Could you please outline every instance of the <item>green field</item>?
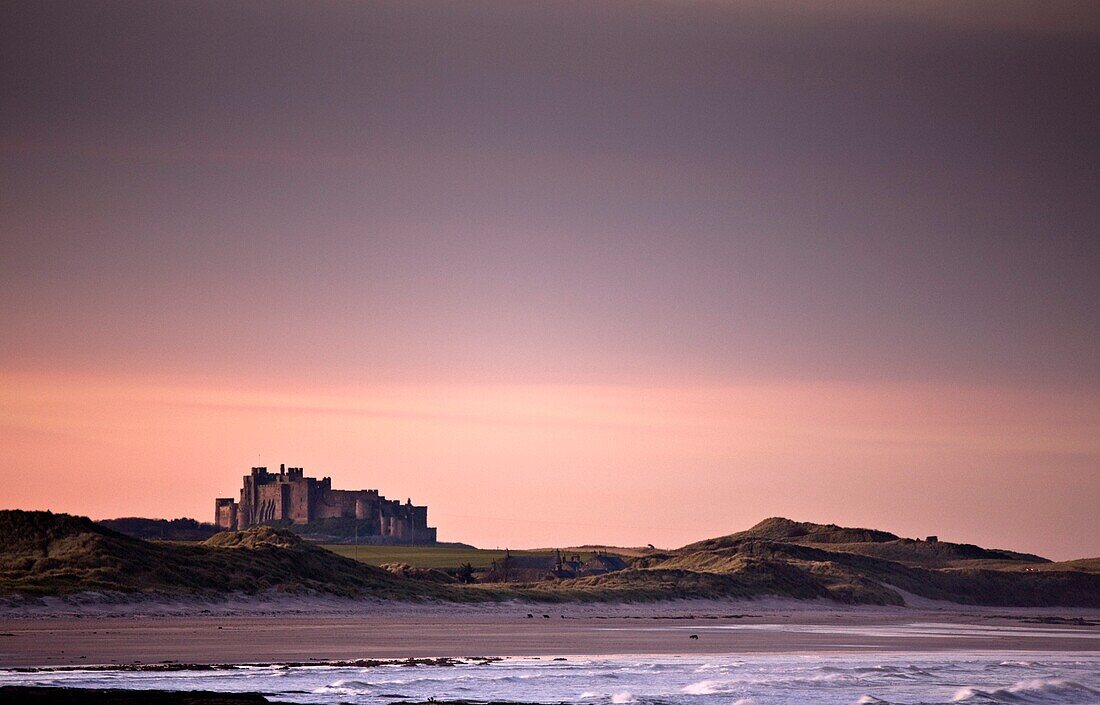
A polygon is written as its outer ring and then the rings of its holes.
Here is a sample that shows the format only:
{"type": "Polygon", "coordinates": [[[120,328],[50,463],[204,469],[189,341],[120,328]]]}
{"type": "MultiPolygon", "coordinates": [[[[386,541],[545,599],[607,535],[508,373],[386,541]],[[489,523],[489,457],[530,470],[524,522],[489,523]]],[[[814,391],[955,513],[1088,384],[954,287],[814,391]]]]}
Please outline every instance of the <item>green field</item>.
{"type": "MultiPolygon", "coordinates": [[[[467,562],[476,568],[488,567],[492,562],[504,556],[505,550],[450,547],[419,546],[333,545],[329,544],[322,547],[343,556],[357,559],[362,562],[374,565],[390,563],[404,563],[414,567],[444,569],[455,568],[467,562]]],[[[512,550],[511,554],[551,555],[545,551],[532,551],[512,550]]],[[[590,557],[591,553],[581,555],[586,559],[590,557]]]]}

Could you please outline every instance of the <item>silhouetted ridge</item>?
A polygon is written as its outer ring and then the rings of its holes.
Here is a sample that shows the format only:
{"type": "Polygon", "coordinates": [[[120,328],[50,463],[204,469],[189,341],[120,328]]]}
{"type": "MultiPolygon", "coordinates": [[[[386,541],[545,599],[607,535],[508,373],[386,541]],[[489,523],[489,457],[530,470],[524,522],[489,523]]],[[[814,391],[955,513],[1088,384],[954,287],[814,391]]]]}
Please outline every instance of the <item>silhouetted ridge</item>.
{"type": "Polygon", "coordinates": [[[119,518],[99,520],[96,523],[107,528],[132,537],[151,540],[202,541],[220,531],[213,523],[203,523],[191,518],[159,519],[136,517],[123,517],[119,518]]]}
{"type": "Polygon", "coordinates": [[[721,548],[731,546],[746,540],[760,539],[804,543],[855,543],[884,542],[896,540],[900,537],[888,532],[868,529],[843,527],[833,524],[824,525],[806,522],[798,522],[780,517],[773,517],[762,521],[747,530],[721,537],[709,539],[685,546],[683,550],[721,548]]]}
{"type": "MultiPolygon", "coordinates": [[[[654,554],[646,560],[647,567],[659,570],[681,570],[739,576],[749,573],[751,583],[764,567],[784,565],[788,573],[801,571],[805,585],[815,585],[836,601],[883,604],[902,604],[901,590],[927,598],[967,604],[1018,605],[1100,606],[1100,575],[1080,569],[1044,570],[1029,567],[1051,563],[1039,556],[940,541],[905,539],[884,531],[797,522],[782,518],[770,518],[745,531],[691,544],[668,554],[654,554]]],[[[1092,564],[1080,561],[1082,569],[1092,564]]]]}
{"type": "Polygon", "coordinates": [[[144,541],[114,532],[85,518],[62,514],[12,510],[0,512],[0,573],[0,593],[59,594],[92,591],[111,591],[163,594],[195,594],[258,593],[268,591],[409,598],[434,595],[425,585],[343,557],[301,540],[291,532],[266,526],[215,535],[202,544],[188,545],[144,541]]]}
{"type": "Polygon", "coordinates": [[[0,510],[0,535],[5,539],[5,549],[19,549],[42,546],[46,542],[83,534],[95,534],[123,538],[119,533],[98,525],[86,517],[63,514],[57,514],[47,511],[0,510]]]}
{"type": "Polygon", "coordinates": [[[211,596],[276,592],[401,599],[486,600],[510,599],[610,601],[777,596],[805,599],[818,598],[853,604],[901,605],[906,593],[968,605],[1100,607],[1100,560],[1090,559],[1055,565],[1036,556],[949,542],[908,540],[883,531],[769,519],[748,530],[663,553],[651,552],[636,558],[628,568],[594,576],[560,579],[548,578],[526,584],[458,586],[446,574],[396,564],[385,570],[338,556],[278,527],[264,526],[218,534],[199,544],[150,542],[116,533],[81,517],[45,512],[0,511],[0,594],[67,594],[91,591],[113,591],[136,594],[211,596]]]}

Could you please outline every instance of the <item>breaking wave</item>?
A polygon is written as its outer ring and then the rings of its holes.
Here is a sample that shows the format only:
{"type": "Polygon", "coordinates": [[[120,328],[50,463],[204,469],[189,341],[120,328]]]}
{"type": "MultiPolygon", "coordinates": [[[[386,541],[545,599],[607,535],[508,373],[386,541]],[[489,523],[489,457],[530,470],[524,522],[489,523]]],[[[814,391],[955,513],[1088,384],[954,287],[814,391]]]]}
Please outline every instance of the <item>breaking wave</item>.
{"type": "Polygon", "coordinates": [[[682,689],[683,694],[698,695],[715,694],[727,692],[724,688],[724,683],[716,680],[705,680],[689,684],[682,689]]]}
{"type": "Polygon", "coordinates": [[[516,657],[487,664],[460,664],[417,667],[290,666],[178,671],[108,669],[59,669],[24,672],[0,670],[0,686],[12,684],[178,690],[208,690],[262,692],[275,701],[303,701],[326,704],[387,705],[397,699],[409,701],[562,702],[597,705],[1100,705],[1100,654],[1085,652],[954,652],[715,655],[570,658],[568,662],[516,657]]]}
{"type": "Polygon", "coordinates": [[[1006,688],[988,690],[972,687],[963,688],[954,695],[953,702],[962,703],[1064,703],[1068,705],[1089,705],[1100,704],[1100,690],[1066,679],[1056,678],[1052,679],[1037,679],[1021,681],[1006,688]]]}

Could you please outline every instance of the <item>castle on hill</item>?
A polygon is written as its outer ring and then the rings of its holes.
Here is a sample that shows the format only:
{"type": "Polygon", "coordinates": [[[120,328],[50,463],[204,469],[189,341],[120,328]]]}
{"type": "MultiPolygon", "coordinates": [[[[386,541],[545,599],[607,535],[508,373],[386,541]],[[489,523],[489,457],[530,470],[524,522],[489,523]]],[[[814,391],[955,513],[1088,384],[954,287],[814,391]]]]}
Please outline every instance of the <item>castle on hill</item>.
{"type": "Polygon", "coordinates": [[[281,464],[278,474],[268,472],[267,467],[252,467],[250,475],[244,476],[239,502],[231,498],[216,498],[215,523],[220,530],[241,530],[261,523],[286,521],[299,525],[330,519],[353,519],[366,528],[365,536],[379,536],[401,542],[423,544],[436,542],[436,529],[427,526],[427,506],[414,506],[410,499],[405,504],[381,496],[377,490],[333,490],[330,477],[321,478],[305,477],[303,468],[288,468],[281,464]]]}

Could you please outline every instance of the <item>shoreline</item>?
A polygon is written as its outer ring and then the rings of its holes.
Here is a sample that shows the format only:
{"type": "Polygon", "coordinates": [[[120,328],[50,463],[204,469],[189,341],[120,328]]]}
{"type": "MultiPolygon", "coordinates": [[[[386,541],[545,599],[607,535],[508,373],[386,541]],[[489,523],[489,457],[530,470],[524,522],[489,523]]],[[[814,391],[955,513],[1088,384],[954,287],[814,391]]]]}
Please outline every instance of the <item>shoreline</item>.
{"type": "Polygon", "coordinates": [[[923,598],[890,586],[904,597],[905,605],[846,604],[823,598],[762,597],[722,599],[690,598],[644,601],[534,601],[518,599],[456,602],[428,599],[413,601],[372,598],[356,598],[319,595],[295,595],[273,592],[257,595],[237,593],[219,597],[178,597],[91,592],[62,596],[0,596],[0,621],[68,619],[139,618],[302,616],[340,616],[460,614],[493,615],[526,611],[534,614],[566,612],[595,618],[644,616],[649,618],[686,619],[696,616],[765,616],[770,614],[827,615],[886,615],[925,613],[970,617],[1006,615],[1013,617],[1079,619],[1100,624],[1100,608],[1068,606],[1009,606],[973,605],[923,598]]]}
{"type": "Polygon", "coordinates": [[[0,668],[170,664],[215,665],[348,662],[352,661],[492,657],[559,657],[629,655],[877,651],[1067,651],[1100,652],[1100,610],[1053,608],[971,608],[950,604],[933,607],[852,607],[831,603],[774,600],[682,601],[673,603],[557,604],[500,603],[474,606],[445,604],[296,602],[298,612],[279,602],[252,604],[253,612],[233,607],[204,613],[207,607],[144,614],[130,610],[45,615],[5,613],[0,619],[0,668]]]}

